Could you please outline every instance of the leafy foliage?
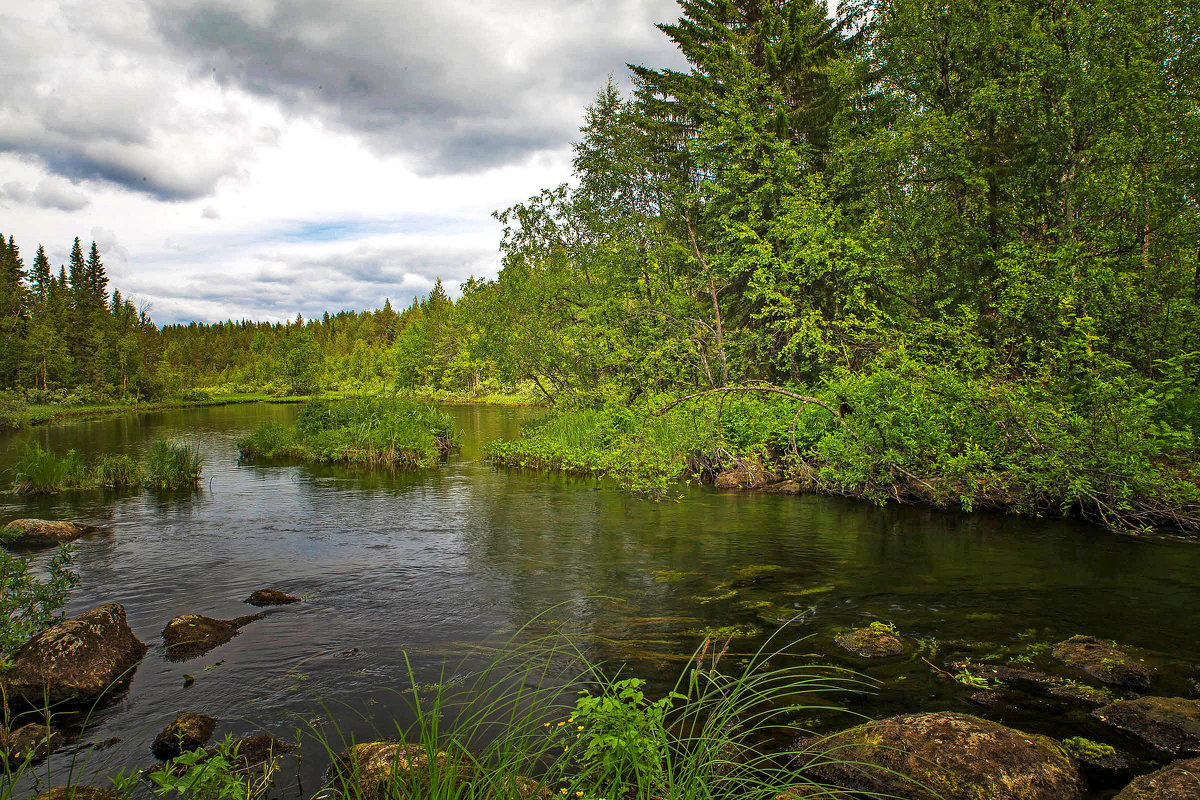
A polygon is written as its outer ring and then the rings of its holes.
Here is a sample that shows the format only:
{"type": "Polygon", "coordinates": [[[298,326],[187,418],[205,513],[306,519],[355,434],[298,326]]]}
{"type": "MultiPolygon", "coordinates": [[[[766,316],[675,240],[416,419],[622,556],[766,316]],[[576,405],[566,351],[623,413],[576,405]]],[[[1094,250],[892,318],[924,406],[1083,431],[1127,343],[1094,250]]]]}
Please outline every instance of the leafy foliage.
{"type": "Polygon", "coordinates": [[[65,604],[68,592],[78,583],[78,575],[70,568],[74,558],[73,550],[65,544],[44,564],[45,578],[39,578],[32,572],[29,560],[0,550],[0,671],[5,660],[25,642],[61,616],[60,611],[65,604]]]}

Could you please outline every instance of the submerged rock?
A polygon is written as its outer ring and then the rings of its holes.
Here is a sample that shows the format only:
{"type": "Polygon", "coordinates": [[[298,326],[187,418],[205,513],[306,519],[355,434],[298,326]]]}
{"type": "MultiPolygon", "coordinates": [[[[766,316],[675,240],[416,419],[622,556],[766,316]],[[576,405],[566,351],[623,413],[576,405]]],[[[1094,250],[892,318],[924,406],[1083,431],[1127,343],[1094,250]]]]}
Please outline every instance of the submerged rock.
{"type": "Polygon", "coordinates": [[[215,730],[217,723],[216,719],[206,715],[185,711],[178,714],[170,724],[156,735],[151,747],[153,754],[161,760],[167,760],[196,749],[207,743],[215,730]]]}
{"type": "Polygon", "coordinates": [[[260,618],[262,614],[242,616],[231,620],[216,619],[196,614],[186,614],[174,618],[168,622],[162,633],[167,649],[166,655],[169,660],[184,661],[201,655],[229,641],[239,633],[240,629],[251,622],[260,618]]]}
{"type": "Polygon", "coordinates": [[[866,627],[854,630],[836,637],[834,642],[841,648],[865,658],[879,658],[903,655],[905,651],[904,644],[891,626],[876,622],[866,627]]]}
{"type": "Polygon", "coordinates": [[[1151,670],[1147,666],[1128,654],[1116,648],[1114,644],[1088,636],[1075,636],[1054,646],[1051,652],[1055,658],[1070,666],[1080,669],[1103,683],[1137,689],[1149,689],[1151,682],[1151,670]]]}
{"type": "Polygon", "coordinates": [[[1026,683],[1040,685],[1057,685],[1063,682],[1057,678],[1046,673],[1001,665],[985,664],[979,664],[969,661],[956,661],[947,665],[947,669],[957,672],[964,672],[972,677],[994,682],[1007,683],[1026,683]]]}
{"type": "Polygon", "coordinates": [[[148,648],[134,634],[127,622],[125,608],[116,602],[105,604],[55,625],[36,635],[13,655],[11,668],[2,678],[10,699],[17,698],[34,707],[42,707],[46,704],[91,704],[128,681],[148,648]]]}
{"type": "Polygon", "coordinates": [[[255,591],[242,602],[258,607],[274,606],[290,604],[300,602],[299,598],[292,596],[280,591],[272,589],[261,589],[255,591]]]}
{"type": "MultiPolygon", "coordinates": [[[[802,493],[805,489],[799,483],[793,480],[786,480],[781,482],[766,485],[762,488],[763,492],[788,495],[797,495],[802,493]]],[[[812,788],[810,787],[797,787],[797,791],[801,788],[812,788]]]]}
{"type": "Polygon", "coordinates": [[[0,758],[6,759],[11,766],[16,766],[27,760],[32,763],[42,760],[62,742],[64,737],[58,730],[43,723],[29,723],[10,731],[0,728],[0,758]]]}
{"type": "Polygon", "coordinates": [[[1200,800],[1200,758],[1183,761],[1178,761],[1152,773],[1136,778],[1112,800],[1200,800]]]}
{"type": "Polygon", "coordinates": [[[113,790],[86,786],[60,786],[38,795],[34,800],[122,800],[120,794],[113,790]]]}
{"type": "Polygon", "coordinates": [[[1048,693],[1054,696],[1078,701],[1095,706],[1104,705],[1113,702],[1114,696],[1110,691],[1105,689],[1074,684],[1063,684],[1049,688],[1048,693]]]}
{"type": "Polygon", "coordinates": [[[1076,765],[1064,748],[1049,737],[1032,735],[969,715],[940,712],[905,715],[868,723],[832,735],[801,740],[796,746],[796,761],[808,777],[859,792],[921,800],[1079,800],[1085,785],[1076,765]]]}
{"type": "Polygon", "coordinates": [[[0,543],[21,547],[47,547],[73,541],[85,535],[99,531],[98,527],[67,521],[53,521],[34,519],[19,519],[9,522],[0,533],[0,543]]]}
{"type": "MultiPolygon", "coordinates": [[[[295,750],[295,746],[266,733],[260,733],[243,737],[237,741],[237,754],[236,761],[242,769],[254,769],[262,766],[272,759],[279,755],[289,753],[295,750]]],[[[211,747],[206,751],[211,755],[215,754],[219,748],[211,747]]]]}
{"type": "Polygon", "coordinates": [[[1188,755],[1200,753],[1200,701],[1183,698],[1144,697],[1133,700],[1121,700],[1094,710],[1093,716],[1130,734],[1151,748],[1176,756],[1188,755]]]}

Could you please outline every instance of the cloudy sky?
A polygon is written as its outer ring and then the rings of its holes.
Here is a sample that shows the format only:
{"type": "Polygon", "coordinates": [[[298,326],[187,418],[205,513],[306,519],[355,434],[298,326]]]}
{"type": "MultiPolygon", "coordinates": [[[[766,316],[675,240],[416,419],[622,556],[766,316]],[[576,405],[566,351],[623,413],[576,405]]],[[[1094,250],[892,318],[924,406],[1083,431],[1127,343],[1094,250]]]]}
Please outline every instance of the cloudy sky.
{"type": "Polygon", "coordinates": [[[679,67],[679,55],[653,24],[679,16],[674,0],[38,0],[0,0],[0,230],[15,236],[28,265],[41,242],[57,270],[75,237],[97,241],[113,286],[151,307],[154,320],[286,319],[330,310],[376,308],[388,297],[398,306],[427,291],[438,275],[453,289],[470,275],[495,275],[499,227],[489,214],[569,178],[570,148],[586,105],[610,75],[627,85],[626,62],[679,67]]]}

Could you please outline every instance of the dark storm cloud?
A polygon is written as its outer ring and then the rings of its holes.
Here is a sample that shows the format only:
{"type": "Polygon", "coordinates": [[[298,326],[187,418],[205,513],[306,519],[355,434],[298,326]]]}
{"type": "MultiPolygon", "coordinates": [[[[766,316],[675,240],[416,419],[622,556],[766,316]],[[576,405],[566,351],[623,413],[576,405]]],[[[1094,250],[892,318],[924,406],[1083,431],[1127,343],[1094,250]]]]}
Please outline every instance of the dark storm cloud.
{"type": "Polygon", "coordinates": [[[191,56],[194,70],[279,102],[295,113],[312,114],[361,136],[378,151],[405,154],[422,173],[468,172],[519,161],[533,153],[565,146],[575,134],[581,109],[610,73],[623,78],[626,61],[673,62],[673,51],[651,23],[676,15],[673,0],[625,0],[613,2],[515,0],[503,3],[473,2],[408,3],[328,0],[284,0],[255,3],[222,3],[215,0],[179,0],[153,6],[154,22],[172,47],[191,56]]]}

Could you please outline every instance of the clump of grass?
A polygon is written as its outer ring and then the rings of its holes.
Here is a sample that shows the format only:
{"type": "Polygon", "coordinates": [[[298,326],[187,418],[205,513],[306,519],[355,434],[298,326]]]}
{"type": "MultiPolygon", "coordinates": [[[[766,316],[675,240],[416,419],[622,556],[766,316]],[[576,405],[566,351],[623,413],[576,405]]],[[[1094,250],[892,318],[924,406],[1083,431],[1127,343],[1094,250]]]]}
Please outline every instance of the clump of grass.
{"type": "Polygon", "coordinates": [[[454,435],[451,420],[446,413],[432,405],[406,398],[385,398],[374,397],[342,402],[310,400],[299,413],[295,426],[267,425],[240,439],[237,444],[243,456],[259,456],[267,458],[296,458],[309,461],[378,465],[407,468],[432,466],[453,447],[454,435]]]}
{"type": "Polygon", "coordinates": [[[198,447],[188,444],[174,444],[164,439],[159,439],[153,445],[149,454],[146,471],[146,484],[152,489],[167,490],[193,489],[199,486],[202,468],[200,455],[198,447]]]}
{"type": "Polygon", "coordinates": [[[103,487],[118,489],[128,489],[140,487],[143,479],[141,467],[137,461],[127,455],[116,455],[106,454],[100,460],[96,467],[96,483],[103,487]]]}
{"type": "Polygon", "coordinates": [[[73,449],[68,451],[65,456],[59,457],[50,451],[42,449],[38,443],[32,441],[26,447],[13,466],[13,490],[20,495],[48,494],[74,488],[80,488],[88,484],[90,476],[86,464],[73,449]]]}

